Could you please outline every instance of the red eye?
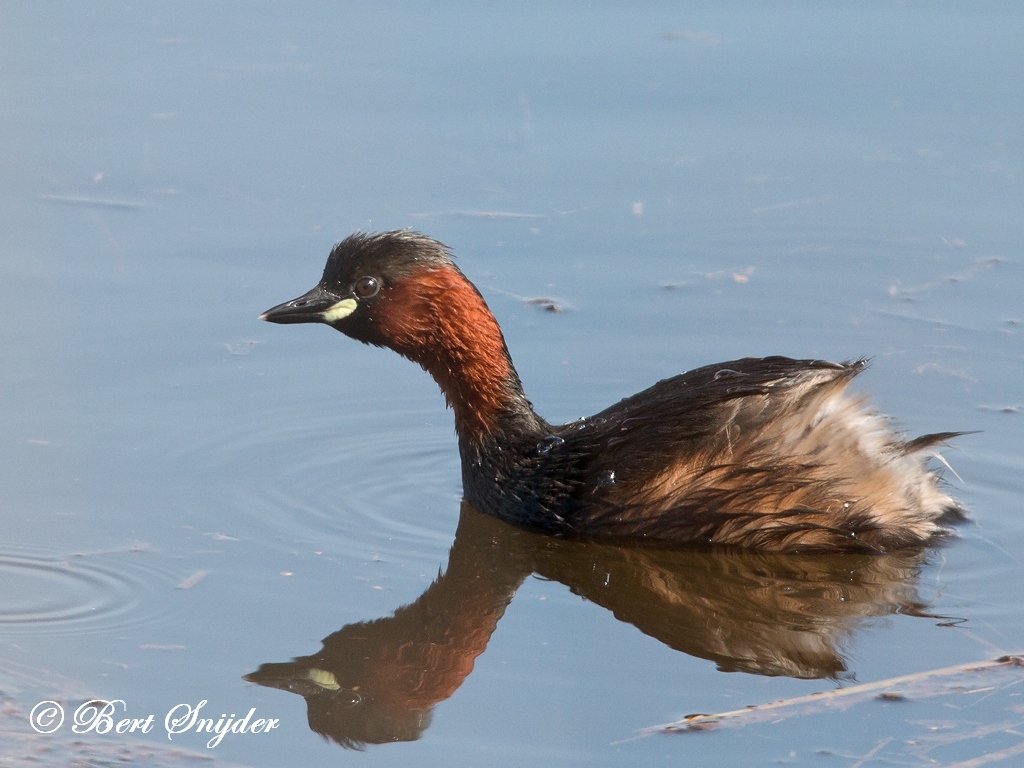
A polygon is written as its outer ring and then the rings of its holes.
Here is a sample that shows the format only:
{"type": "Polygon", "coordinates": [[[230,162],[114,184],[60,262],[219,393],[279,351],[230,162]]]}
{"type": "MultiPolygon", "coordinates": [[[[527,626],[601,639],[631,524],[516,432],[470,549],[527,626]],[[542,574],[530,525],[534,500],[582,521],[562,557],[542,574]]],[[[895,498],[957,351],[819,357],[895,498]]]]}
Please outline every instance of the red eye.
{"type": "Polygon", "coordinates": [[[380,286],[378,280],[372,277],[360,277],[354,284],[354,293],[361,298],[369,298],[376,295],[380,291],[380,286]]]}

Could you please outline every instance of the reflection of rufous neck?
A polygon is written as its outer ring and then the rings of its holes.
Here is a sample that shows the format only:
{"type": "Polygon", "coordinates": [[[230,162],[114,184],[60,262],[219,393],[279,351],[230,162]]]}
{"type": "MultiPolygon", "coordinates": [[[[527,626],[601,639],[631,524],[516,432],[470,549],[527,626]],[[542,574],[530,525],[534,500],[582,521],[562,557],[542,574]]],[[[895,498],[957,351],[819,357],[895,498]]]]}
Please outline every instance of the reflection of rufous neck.
{"type": "MultiPolygon", "coordinates": [[[[414,603],[400,608],[390,617],[360,625],[364,640],[363,655],[369,662],[361,691],[374,697],[387,708],[400,710],[425,709],[451,696],[473,669],[476,658],[484,652],[491,636],[520,583],[529,573],[529,566],[521,564],[514,548],[504,546],[491,535],[482,535],[478,528],[498,525],[514,536],[519,533],[472,510],[472,515],[463,514],[446,569],[414,603]]],[[[348,633],[343,653],[352,652],[350,625],[325,640],[324,654],[331,655],[335,640],[348,633]]]]}

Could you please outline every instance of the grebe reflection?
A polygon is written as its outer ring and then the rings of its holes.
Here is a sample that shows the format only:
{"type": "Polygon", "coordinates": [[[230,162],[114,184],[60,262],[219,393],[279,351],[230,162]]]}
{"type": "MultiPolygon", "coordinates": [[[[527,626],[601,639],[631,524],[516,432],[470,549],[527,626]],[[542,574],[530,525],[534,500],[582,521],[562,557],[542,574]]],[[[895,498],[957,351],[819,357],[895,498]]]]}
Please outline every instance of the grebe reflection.
{"type": "Polygon", "coordinates": [[[847,670],[843,650],[866,619],[899,613],[928,616],[916,590],[915,579],[926,557],[922,550],[885,555],[793,555],[711,550],[668,551],[561,540],[515,528],[464,503],[447,568],[416,601],[383,618],[347,625],[325,638],[320,652],[283,663],[267,663],[244,678],[248,681],[297,693],[306,699],[310,729],[346,747],[416,740],[429,725],[433,706],[451,696],[470,673],[522,581],[532,574],[565,584],[574,593],[611,611],[614,616],[674,649],[715,662],[720,670],[802,678],[838,678],[847,670]]]}

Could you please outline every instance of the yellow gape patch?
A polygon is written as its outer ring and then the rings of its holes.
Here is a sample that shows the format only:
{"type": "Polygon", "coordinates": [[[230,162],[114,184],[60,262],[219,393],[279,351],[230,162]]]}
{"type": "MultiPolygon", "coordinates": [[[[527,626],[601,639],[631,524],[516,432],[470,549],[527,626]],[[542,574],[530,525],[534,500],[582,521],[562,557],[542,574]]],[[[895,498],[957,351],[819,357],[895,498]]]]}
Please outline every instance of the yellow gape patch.
{"type": "Polygon", "coordinates": [[[351,314],[357,307],[357,302],[351,298],[347,298],[338,302],[323,312],[322,317],[325,322],[333,322],[344,318],[351,314]]]}
{"type": "Polygon", "coordinates": [[[307,673],[309,679],[321,688],[328,690],[339,690],[340,687],[334,674],[328,671],[315,668],[310,668],[307,673]]]}

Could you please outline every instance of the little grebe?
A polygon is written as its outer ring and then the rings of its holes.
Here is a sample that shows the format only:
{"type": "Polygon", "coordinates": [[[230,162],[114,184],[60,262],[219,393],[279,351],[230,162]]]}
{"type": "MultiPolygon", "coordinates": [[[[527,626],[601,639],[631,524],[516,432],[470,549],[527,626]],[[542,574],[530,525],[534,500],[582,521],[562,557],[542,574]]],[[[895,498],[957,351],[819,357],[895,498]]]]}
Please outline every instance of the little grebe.
{"type": "Polygon", "coordinates": [[[512,363],[501,330],[478,290],[458,269],[445,245],[421,234],[404,230],[375,234],[355,233],[333,248],[319,284],[303,296],[268,310],[260,318],[277,323],[325,323],[361,342],[387,347],[422,366],[438,382],[455,416],[466,499],[477,508],[519,526],[567,537],[639,540],[669,544],[707,543],[779,551],[885,551],[896,547],[923,544],[944,530],[941,520],[958,512],[956,503],[938,488],[939,478],[924,466],[937,444],[960,433],[946,432],[904,441],[859,398],[846,394],[847,386],[865,362],[839,363],[778,357],[746,358],[700,368],[662,381],[589,418],[556,427],[535,414],[512,363]]]}

